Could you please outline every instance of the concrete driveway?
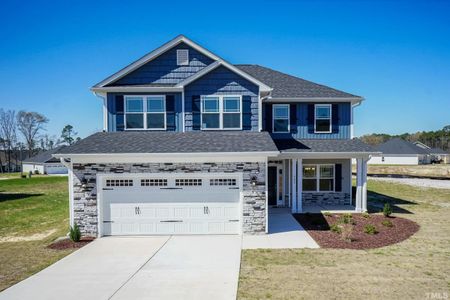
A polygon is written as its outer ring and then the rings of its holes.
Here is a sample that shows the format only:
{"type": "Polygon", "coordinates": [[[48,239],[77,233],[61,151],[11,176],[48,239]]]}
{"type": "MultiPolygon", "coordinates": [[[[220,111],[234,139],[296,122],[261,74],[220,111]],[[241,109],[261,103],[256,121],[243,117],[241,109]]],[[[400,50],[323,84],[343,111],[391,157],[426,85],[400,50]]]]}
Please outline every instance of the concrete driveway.
{"type": "Polygon", "coordinates": [[[0,300],[7,299],[62,299],[66,300],[79,299],[236,299],[240,262],[241,236],[165,236],[163,237],[109,237],[99,239],[59,261],[53,265],[4,291],[0,295],[0,300]]]}

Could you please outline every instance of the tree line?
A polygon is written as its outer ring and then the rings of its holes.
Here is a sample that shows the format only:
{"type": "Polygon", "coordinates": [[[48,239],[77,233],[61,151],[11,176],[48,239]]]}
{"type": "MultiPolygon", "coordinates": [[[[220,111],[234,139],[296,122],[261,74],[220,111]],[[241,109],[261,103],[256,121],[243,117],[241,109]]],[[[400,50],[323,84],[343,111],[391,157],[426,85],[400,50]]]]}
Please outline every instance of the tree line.
{"type": "Polygon", "coordinates": [[[450,151],[450,125],[448,125],[437,131],[427,131],[412,133],[406,133],[398,135],[380,134],[370,134],[361,136],[361,140],[369,144],[373,145],[377,145],[385,142],[393,138],[401,138],[408,141],[413,142],[419,141],[423,143],[432,148],[439,148],[448,152],[450,151]]]}
{"type": "Polygon", "coordinates": [[[63,128],[59,137],[53,135],[43,134],[46,130],[46,124],[50,121],[47,117],[37,112],[27,111],[22,110],[16,113],[16,111],[0,109],[0,172],[9,171],[18,171],[17,168],[21,163],[23,159],[34,156],[39,152],[53,149],[62,145],[70,145],[80,139],[74,129],[72,125],[67,125],[63,128]]]}

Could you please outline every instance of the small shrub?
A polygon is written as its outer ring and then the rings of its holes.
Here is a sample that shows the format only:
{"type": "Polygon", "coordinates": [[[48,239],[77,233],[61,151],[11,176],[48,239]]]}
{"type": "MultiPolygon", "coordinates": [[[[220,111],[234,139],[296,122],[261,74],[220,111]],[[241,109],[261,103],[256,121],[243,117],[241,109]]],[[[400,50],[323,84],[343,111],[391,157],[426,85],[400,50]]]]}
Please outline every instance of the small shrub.
{"type": "Polygon", "coordinates": [[[342,224],[354,224],[354,223],[352,215],[353,214],[347,213],[344,214],[339,217],[339,218],[338,222],[342,224]]]}
{"type": "Polygon", "coordinates": [[[389,220],[384,220],[383,222],[382,220],[382,225],[388,227],[393,227],[393,223],[389,220]]]}
{"type": "Polygon", "coordinates": [[[383,209],[383,214],[385,217],[389,217],[392,213],[392,209],[389,203],[385,203],[383,209]]]}
{"type": "Polygon", "coordinates": [[[40,175],[39,170],[35,170],[34,173],[34,174],[39,175],[39,173],[40,175]]]}
{"type": "Polygon", "coordinates": [[[332,215],[331,212],[326,211],[326,212],[323,213],[324,216],[329,217],[332,215]]]}
{"type": "Polygon", "coordinates": [[[342,230],[341,237],[344,241],[351,242],[353,241],[352,235],[353,231],[353,225],[349,224],[344,224],[346,225],[342,226],[342,230]]]}
{"type": "Polygon", "coordinates": [[[21,178],[27,178],[27,175],[25,174],[21,174],[21,178]]]}
{"type": "Polygon", "coordinates": [[[342,230],[341,226],[340,226],[336,224],[332,224],[330,227],[330,230],[333,232],[340,234],[342,231],[342,230]]]}
{"type": "Polygon", "coordinates": [[[77,224],[75,223],[73,227],[70,227],[70,231],[69,235],[71,240],[75,242],[79,242],[81,238],[81,233],[79,228],[77,224]]]}
{"type": "Polygon", "coordinates": [[[367,218],[365,219],[370,218],[370,214],[366,212],[364,212],[363,214],[362,212],[362,217],[367,218]]]}
{"type": "Polygon", "coordinates": [[[377,234],[378,232],[375,226],[371,224],[366,224],[364,227],[364,232],[371,235],[377,234]]]}

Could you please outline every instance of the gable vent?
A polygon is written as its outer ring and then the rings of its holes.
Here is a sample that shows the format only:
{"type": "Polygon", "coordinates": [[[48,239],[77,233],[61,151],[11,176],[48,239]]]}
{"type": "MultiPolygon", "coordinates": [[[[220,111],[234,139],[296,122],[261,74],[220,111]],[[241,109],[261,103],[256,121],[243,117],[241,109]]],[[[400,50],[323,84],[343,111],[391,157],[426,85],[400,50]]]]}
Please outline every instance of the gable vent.
{"type": "Polygon", "coordinates": [[[178,49],[177,52],[177,65],[188,65],[189,63],[189,50],[185,49],[178,49]]]}

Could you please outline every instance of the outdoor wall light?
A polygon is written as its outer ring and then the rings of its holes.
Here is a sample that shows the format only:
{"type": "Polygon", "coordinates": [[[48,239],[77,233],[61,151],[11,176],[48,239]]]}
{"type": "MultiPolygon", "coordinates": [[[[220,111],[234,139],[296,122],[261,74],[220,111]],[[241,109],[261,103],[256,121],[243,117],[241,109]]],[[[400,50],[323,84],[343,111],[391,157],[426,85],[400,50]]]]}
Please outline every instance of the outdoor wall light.
{"type": "Polygon", "coordinates": [[[87,186],[87,180],[88,179],[84,178],[81,180],[81,184],[83,185],[81,185],[84,190],[87,186]]]}
{"type": "Polygon", "coordinates": [[[257,176],[252,176],[250,181],[252,186],[254,187],[256,186],[258,181],[257,176]]]}

